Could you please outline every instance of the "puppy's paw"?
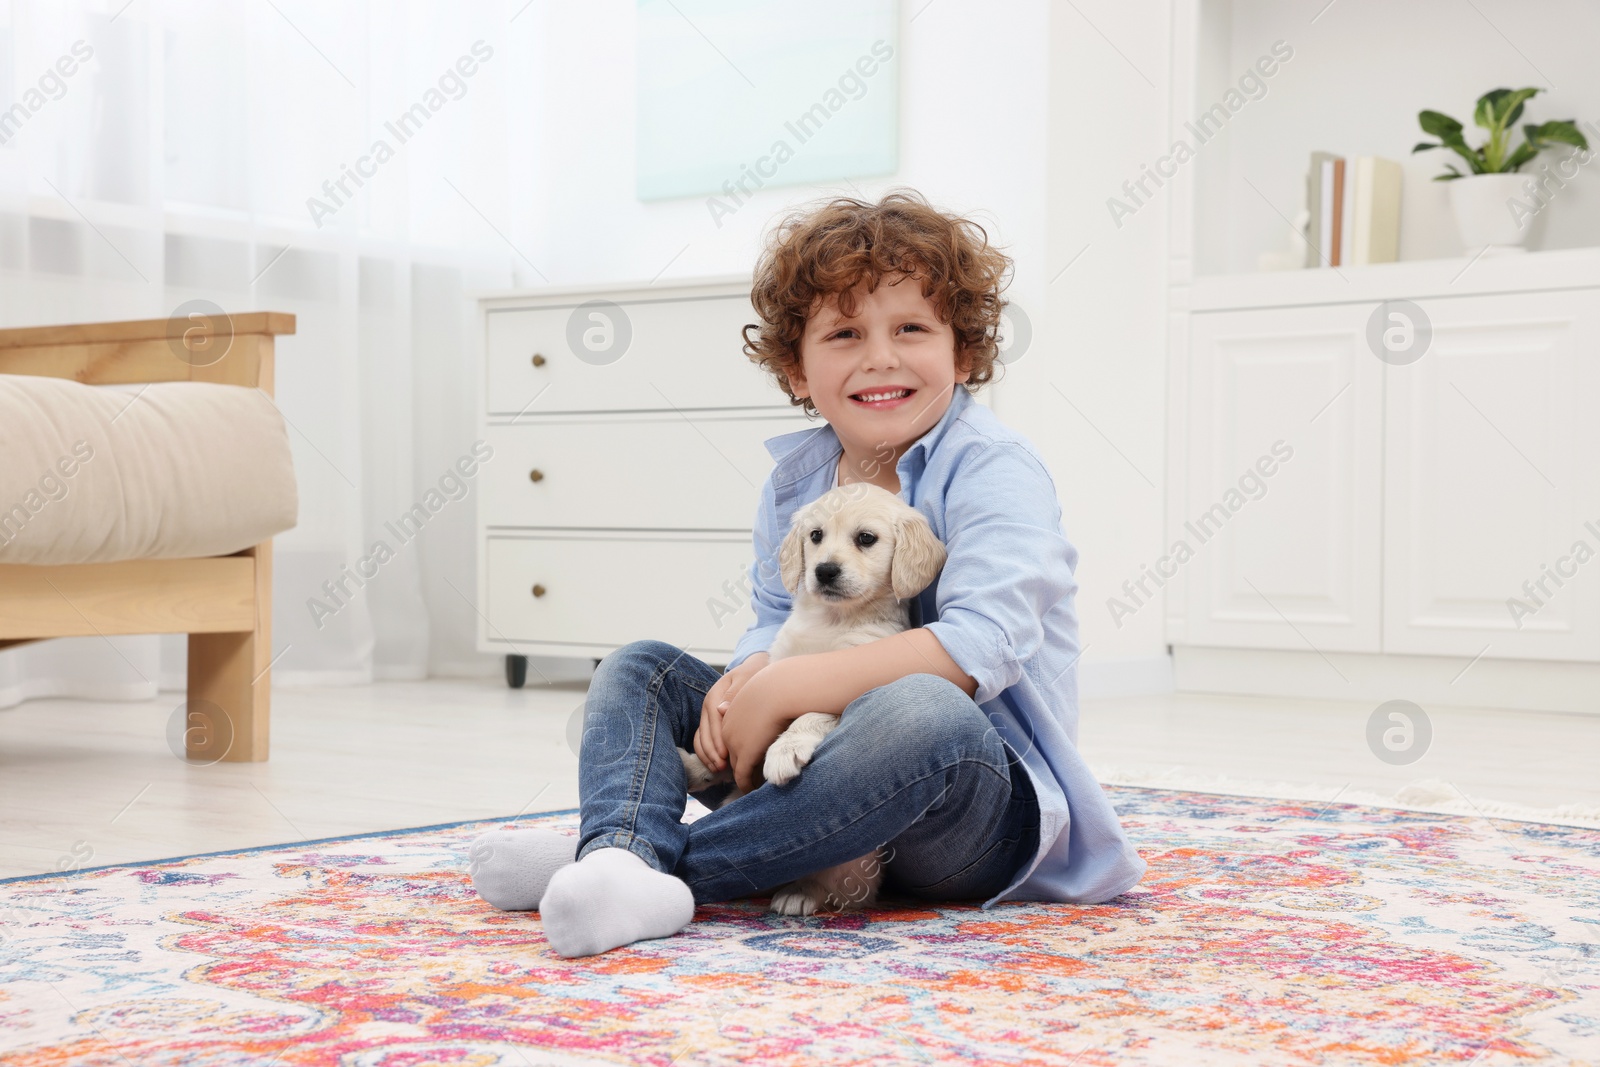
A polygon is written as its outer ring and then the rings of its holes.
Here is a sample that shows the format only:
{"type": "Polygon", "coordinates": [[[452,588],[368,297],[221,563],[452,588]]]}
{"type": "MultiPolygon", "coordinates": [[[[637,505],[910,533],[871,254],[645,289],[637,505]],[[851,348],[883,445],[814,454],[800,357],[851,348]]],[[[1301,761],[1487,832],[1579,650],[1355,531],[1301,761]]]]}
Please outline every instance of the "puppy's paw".
{"type": "Polygon", "coordinates": [[[707,769],[697,755],[684,749],[678,749],[687,780],[687,792],[692,793],[699,792],[714,784],[733,780],[731,771],[713,772],[707,769]]]}
{"type": "Polygon", "coordinates": [[[821,890],[805,880],[800,880],[786,885],[776,890],[771,897],[770,910],[779,914],[791,916],[805,916],[814,914],[823,902],[820,895],[821,890]]]}
{"type": "Polygon", "coordinates": [[[766,781],[781,786],[796,778],[810,761],[819,742],[818,738],[790,733],[784,733],[768,748],[763,767],[763,773],[766,781]]]}

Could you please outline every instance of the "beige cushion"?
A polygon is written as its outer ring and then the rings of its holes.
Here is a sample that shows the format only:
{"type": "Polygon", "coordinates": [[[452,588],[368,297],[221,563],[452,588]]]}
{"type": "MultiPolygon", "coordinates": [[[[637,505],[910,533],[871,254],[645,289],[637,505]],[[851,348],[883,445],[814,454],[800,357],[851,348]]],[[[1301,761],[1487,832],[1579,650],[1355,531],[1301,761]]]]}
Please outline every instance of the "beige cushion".
{"type": "Polygon", "coordinates": [[[0,563],[54,564],[227,555],[292,528],[297,523],[297,490],[284,422],[271,399],[257,389],[209,383],[175,382],[113,388],[48,377],[0,374],[0,563]]]}

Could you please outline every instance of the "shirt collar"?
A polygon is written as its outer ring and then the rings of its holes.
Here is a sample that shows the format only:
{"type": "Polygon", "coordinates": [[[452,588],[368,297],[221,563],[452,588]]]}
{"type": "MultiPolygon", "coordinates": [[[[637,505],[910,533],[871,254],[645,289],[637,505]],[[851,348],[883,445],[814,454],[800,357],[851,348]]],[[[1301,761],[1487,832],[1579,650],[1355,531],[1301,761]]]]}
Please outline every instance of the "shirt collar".
{"type": "MultiPolygon", "coordinates": [[[[794,495],[798,485],[817,473],[828,461],[836,462],[843,448],[833,428],[825,422],[818,426],[770,438],[764,444],[776,463],[772,476],[777,504],[781,508],[787,497],[794,495]]],[[[963,384],[955,383],[950,404],[938,422],[911,445],[896,463],[903,493],[925,469],[928,457],[951,426],[974,400],[963,384]]]]}

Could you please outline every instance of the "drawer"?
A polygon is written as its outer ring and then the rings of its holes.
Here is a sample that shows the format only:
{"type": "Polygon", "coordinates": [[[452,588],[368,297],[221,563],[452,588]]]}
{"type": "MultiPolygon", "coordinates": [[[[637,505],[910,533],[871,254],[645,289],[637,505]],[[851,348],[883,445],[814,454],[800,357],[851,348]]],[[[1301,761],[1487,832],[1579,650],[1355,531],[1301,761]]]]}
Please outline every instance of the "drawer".
{"type": "Polygon", "coordinates": [[[607,307],[587,307],[584,302],[527,309],[493,309],[486,312],[487,375],[486,411],[492,415],[586,411],[688,410],[727,407],[789,407],[788,399],[773,379],[743,354],[742,326],[758,321],[746,294],[728,297],[622,301],[607,307]]]}
{"type": "Polygon", "coordinates": [[[690,650],[730,652],[753,618],[744,589],[754,550],[749,535],[688,539],[651,538],[590,532],[580,536],[489,537],[486,542],[485,643],[525,641],[559,645],[603,645],[618,647],[634,640],[653,638],[690,650]]]}
{"type": "Polygon", "coordinates": [[[786,415],[736,418],[695,415],[692,423],[677,413],[655,420],[542,421],[488,427],[487,438],[495,453],[482,467],[479,521],[487,527],[557,527],[751,530],[759,502],[760,490],[774,463],[764,446],[765,439],[812,425],[805,418],[786,415]]]}

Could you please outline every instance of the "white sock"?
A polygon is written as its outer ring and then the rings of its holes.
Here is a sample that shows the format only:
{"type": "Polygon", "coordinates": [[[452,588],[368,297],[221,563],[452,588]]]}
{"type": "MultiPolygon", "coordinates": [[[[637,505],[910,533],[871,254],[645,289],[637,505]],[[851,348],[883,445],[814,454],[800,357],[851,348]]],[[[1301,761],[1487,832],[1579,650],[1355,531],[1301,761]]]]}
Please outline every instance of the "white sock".
{"type": "Polygon", "coordinates": [[[579,839],[542,828],[494,829],[476,838],[469,851],[469,873],[474,887],[484,901],[501,910],[535,910],[551,879],[557,869],[574,863],[579,839]]]}
{"type": "Polygon", "coordinates": [[[594,850],[578,862],[556,870],[539,905],[544,933],[555,952],[566,958],[594,955],[641,940],[668,937],[680,931],[692,921],[695,908],[692,891],[681,879],[656,870],[635,854],[623,848],[609,847],[594,850]]]}

